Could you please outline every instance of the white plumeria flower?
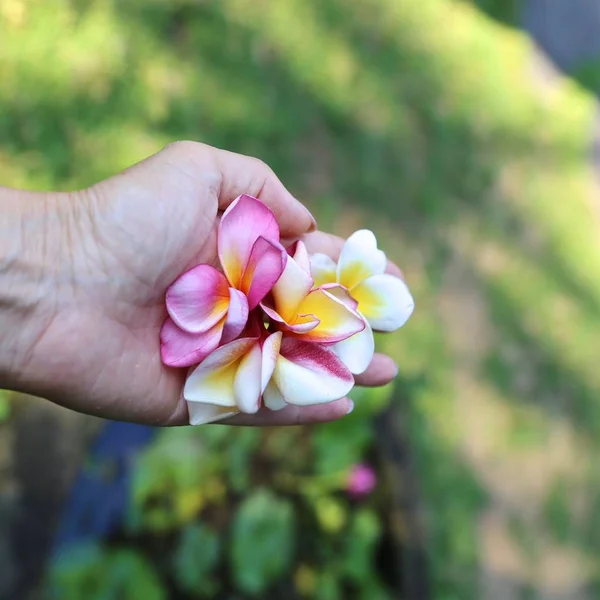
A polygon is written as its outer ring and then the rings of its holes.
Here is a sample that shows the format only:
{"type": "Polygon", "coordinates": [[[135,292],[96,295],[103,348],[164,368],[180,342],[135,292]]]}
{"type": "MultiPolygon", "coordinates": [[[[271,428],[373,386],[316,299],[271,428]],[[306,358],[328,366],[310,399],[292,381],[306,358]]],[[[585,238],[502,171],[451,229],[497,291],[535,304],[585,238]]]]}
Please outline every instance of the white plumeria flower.
{"type": "Polygon", "coordinates": [[[404,325],[413,313],[414,307],[414,300],[406,284],[400,278],[385,273],[387,261],[384,252],[378,249],[375,235],[370,230],[359,230],[350,236],[344,244],[337,264],[330,257],[319,253],[311,256],[311,272],[315,286],[327,287],[336,284],[343,286],[354,302],[352,306],[365,320],[368,326],[364,330],[349,338],[336,344],[332,348],[353,374],[360,374],[367,368],[372,357],[374,342],[372,330],[386,332],[394,331],[404,325]]]}

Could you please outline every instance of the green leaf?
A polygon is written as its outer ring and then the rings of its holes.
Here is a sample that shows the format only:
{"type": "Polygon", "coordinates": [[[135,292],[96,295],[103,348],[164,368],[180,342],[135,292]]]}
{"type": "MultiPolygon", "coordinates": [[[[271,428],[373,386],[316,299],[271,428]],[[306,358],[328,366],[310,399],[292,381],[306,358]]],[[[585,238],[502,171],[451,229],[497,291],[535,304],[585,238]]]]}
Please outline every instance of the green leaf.
{"type": "Polygon", "coordinates": [[[137,600],[141,597],[145,600],[164,600],[166,595],[161,583],[154,570],[141,555],[131,549],[121,549],[110,555],[107,567],[107,574],[106,581],[102,589],[96,596],[97,600],[112,600],[116,598],[123,600],[137,600]]]}
{"type": "Polygon", "coordinates": [[[220,553],[219,538],[217,534],[202,524],[193,524],[182,531],[173,561],[173,569],[176,581],[181,589],[191,594],[201,597],[213,597],[218,588],[216,581],[210,576],[217,564],[220,553]]]}
{"type": "Polygon", "coordinates": [[[101,548],[95,544],[79,544],[59,554],[52,562],[49,570],[45,598],[61,600],[76,600],[86,596],[86,591],[99,589],[103,578],[105,557],[101,548]]]}
{"type": "Polygon", "coordinates": [[[376,544],[380,536],[381,526],[376,514],[368,509],[361,509],[355,514],[347,533],[346,542],[342,557],[342,571],[347,578],[358,584],[371,578],[373,567],[373,556],[376,544]]]}
{"type": "Polygon", "coordinates": [[[241,504],[234,518],[230,554],[230,558],[233,576],[236,587],[246,593],[253,595],[259,594],[283,574],[290,565],[294,547],[293,509],[290,503],[277,497],[267,490],[258,490],[241,504]]]}

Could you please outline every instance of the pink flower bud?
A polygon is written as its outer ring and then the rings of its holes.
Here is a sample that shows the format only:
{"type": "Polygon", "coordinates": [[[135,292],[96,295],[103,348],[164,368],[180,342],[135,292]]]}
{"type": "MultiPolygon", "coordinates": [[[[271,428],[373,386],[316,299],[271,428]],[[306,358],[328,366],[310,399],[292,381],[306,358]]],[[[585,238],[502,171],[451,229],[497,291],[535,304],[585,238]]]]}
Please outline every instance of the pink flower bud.
{"type": "Polygon", "coordinates": [[[372,492],[375,487],[377,482],[375,472],[369,465],[363,464],[355,464],[351,469],[346,482],[346,491],[349,496],[358,499],[366,496],[372,492]]]}

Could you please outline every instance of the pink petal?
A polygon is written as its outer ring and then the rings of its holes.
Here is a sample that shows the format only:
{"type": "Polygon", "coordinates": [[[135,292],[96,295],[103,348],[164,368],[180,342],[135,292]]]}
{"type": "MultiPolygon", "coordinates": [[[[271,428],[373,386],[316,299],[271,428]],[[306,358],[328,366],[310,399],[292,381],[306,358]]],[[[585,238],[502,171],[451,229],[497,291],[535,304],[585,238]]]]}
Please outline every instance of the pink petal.
{"type": "Polygon", "coordinates": [[[248,318],[249,310],[247,298],[244,293],[233,288],[229,288],[229,306],[223,329],[223,333],[221,343],[225,344],[233,340],[239,336],[245,328],[248,318]]]}
{"type": "Polygon", "coordinates": [[[167,318],[162,327],[160,335],[161,343],[161,359],[165,365],[173,367],[187,367],[198,363],[205,359],[210,353],[218,347],[222,334],[224,319],[207,331],[200,333],[188,333],[178,327],[171,318],[167,318]]]}
{"type": "Polygon", "coordinates": [[[329,402],[342,398],[352,389],[354,382],[352,374],[336,355],[330,350],[318,344],[301,341],[297,339],[284,337],[281,344],[280,353],[273,376],[273,381],[286,403],[298,405],[311,405],[329,402]]]}
{"type": "Polygon", "coordinates": [[[250,311],[256,307],[271,290],[283,272],[287,259],[286,251],[279,243],[268,240],[261,236],[256,241],[252,249],[242,281],[242,290],[247,294],[250,311]]]}
{"type": "Polygon", "coordinates": [[[238,197],[228,208],[224,213],[219,224],[218,237],[218,254],[225,274],[231,286],[241,289],[242,278],[250,257],[254,245],[258,238],[262,236],[268,241],[279,242],[279,228],[274,216],[267,206],[255,198],[244,194],[238,197]]]}
{"type": "Polygon", "coordinates": [[[227,291],[228,285],[224,276],[211,266],[202,264],[191,269],[179,277],[168,289],[166,295],[166,305],[169,315],[180,328],[191,333],[200,333],[208,330],[221,320],[227,311],[229,295],[227,291]]]}

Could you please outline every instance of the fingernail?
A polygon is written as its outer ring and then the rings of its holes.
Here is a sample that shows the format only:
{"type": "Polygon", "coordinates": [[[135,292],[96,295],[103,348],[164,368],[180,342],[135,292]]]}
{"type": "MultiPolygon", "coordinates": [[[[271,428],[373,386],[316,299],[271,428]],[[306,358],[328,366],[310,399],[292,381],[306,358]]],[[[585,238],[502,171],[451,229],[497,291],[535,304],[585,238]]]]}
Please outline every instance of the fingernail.
{"type": "Polygon", "coordinates": [[[394,364],[395,371],[393,377],[394,378],[396,378],[398,376],[399,372],[399,368],[397,364],[395,362],[394,364]]]}
{"type": "Polygon", "coordinates": [[[349,400],[348,404],[348,408],[346,413],[347,415],[351,413],[352,412],[354,408],[354,404],[352,400],[349,400]]]}
{"type": "Polygon", "coordinates": [[[317,223],[315,218],[312,214],[304,204],[300,203],[300,204],[304,210],[311,221],[311,225],[307,231],[309,233],[315,231],[317,228],[317,223]]]}

